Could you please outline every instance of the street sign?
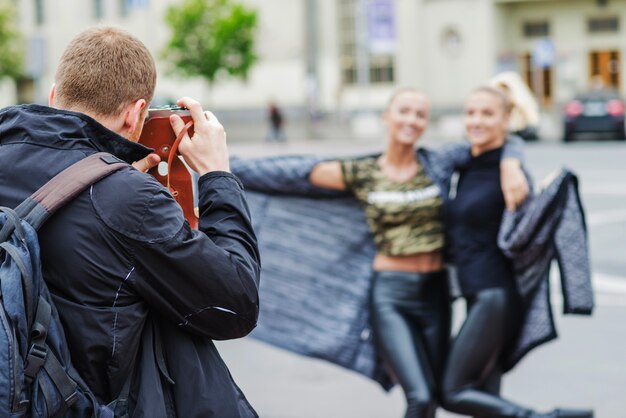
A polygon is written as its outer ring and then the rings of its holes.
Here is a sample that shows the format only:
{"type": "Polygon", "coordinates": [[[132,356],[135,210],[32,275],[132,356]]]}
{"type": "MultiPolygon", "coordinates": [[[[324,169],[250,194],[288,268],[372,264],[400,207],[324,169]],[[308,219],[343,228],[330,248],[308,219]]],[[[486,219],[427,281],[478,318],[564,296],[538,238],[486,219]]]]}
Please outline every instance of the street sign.
{"type": "Polygon", "coordinates": [[[531,57],[533,66],[536,68],[544,68],[551,67],[554,63],[556,57],[555,48],[553,42],[548,38],[542,38],[537,40],[533,46],[532,53],[531,57]]]}

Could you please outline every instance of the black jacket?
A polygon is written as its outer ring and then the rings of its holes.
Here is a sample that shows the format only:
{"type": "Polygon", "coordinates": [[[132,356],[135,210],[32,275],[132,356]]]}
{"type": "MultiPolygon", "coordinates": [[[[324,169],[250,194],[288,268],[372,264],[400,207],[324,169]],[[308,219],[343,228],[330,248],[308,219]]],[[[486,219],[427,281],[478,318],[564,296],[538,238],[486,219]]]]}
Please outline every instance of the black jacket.
{"type": "MultiPolygon", "coordinates": [[[[258,313],[259,255],[247,205],[240,182],[229,172],[212,172],[199,179],[200,231],[191,230],[171,194],[153,178],[129,166],[98,182],[56,213],[39,231],[43,272],[63,322],[75,366],[100,400],[106,403],[116,398],[129,375],[133,373],[135,416],[234,417],[256,415],[234,383],[211,340],[237,338],[247,335],[256,325],[258,313]],[[164,349],[165,364],[158,366],[155,352],[164,349]],[[162,344],[150,344],[154,332],[161,334],[162,344]],[[167,384],[166,373],[174,380],[175,385],[167,384]]],[[[129,163],[147,156],[150,149],[122,138],[85,115],[36,105],[8,107],[0,112],[0,205],[14,207],[61,170],[90,154],[100,151],[108,152],[129,163]]]]}

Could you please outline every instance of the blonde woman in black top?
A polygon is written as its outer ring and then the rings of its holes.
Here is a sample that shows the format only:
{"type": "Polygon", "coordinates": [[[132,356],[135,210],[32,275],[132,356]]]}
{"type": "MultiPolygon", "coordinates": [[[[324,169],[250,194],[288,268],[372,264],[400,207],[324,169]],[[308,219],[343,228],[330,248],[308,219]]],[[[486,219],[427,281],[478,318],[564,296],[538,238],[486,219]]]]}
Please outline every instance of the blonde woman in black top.
{"type": "MultiPolygon", "coordinates": [[[[460,164],[469,157],[469,146],[460,144],[439,155],[438,164],[429,164],[431,153],[420,150],[416,153],[415,144],[427,127],[429,115],[429,102],[424,95],[412,89],[404,89],[394,94],[382,117],[387,129],[387,148],[382,155],[355,159],[328,161],[317,164],[310,173],[310,180],[313,185],[324,188],[351,191],[363,205],[377,249],[373,262],[374,277],[371,290],[371,315],[372,328],[381,353],[391,373],[404,390],[407,401],[406,417],[433,418],[438,402],[438,389],[450,333],[450,309],[448,283],[443,261],[444,234],[441,211],[447,179],[454,165],[460,164]]],[[[525,198],[528,189],[517,159],[503,159],[502,166],[507,174],[503,187],[510,205],[514,206],[525,198]]]]}
{"type": "Polygon", "coordinates": [[[451,199],[445,203],[445,220],[448,232],[448,243],[458,274],[459,285],[468,305],[467,318],[451,346],[443,381],[444,407],[453,412],[477,417],[504,418],[591,418],[594,414],[590,411],[566,410],[558,409],[548,413],[539,413],[499,397],[500,380],[503,370],[500,361],[519,331],[523,315],[523,306],[516,288],[512,265],[496,244],[505,204],[505,200],[501,191],[499,162],[507,136],[510,107],[507,97],[500,91],[492,87],[481,87],[473,92],[466,101],[464,115],[466,134],[471,146],[472,158],[462,170],[454,188],[450,192],[451,199]]]}

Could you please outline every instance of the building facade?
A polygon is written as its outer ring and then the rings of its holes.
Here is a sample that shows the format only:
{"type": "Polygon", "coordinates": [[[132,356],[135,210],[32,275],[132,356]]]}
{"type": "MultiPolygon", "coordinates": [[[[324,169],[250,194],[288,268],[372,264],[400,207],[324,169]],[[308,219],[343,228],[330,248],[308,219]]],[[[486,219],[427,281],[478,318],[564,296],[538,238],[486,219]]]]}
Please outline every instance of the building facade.
{"type": "MultiPolygon", "coordinates": [[[[186,95],[197,97],[206,105],[216,109],[259,111],[272,99],[284,107],[307,112],[347,113],[382,108],[391,92],[400,86],[415,86],[430,96],[436,111],[457,111],[468,92],[500,71],[518,71],[534,89],[543,106],[555,108],[593,80],[626,92],[626,41],[626,0],[240,0],[258,11],[257,51],[260,58],[246,81],[221,79],[211,87],[201,80],[184,80],[168,74],[164,65],[157,58],[160,75],[157,88],[159,96],[176,98],[186,95]]],[[[158,58],[168,38],[168,29],[164,22],[165,11],[176,0],[19,0],[20,24],[26,39],[28,79],[20,83],[16,100],[45,102],[59,56],[69,40],[83,29],[98,24],[112,24],[125,28],[139,37],[158,58]]]]}

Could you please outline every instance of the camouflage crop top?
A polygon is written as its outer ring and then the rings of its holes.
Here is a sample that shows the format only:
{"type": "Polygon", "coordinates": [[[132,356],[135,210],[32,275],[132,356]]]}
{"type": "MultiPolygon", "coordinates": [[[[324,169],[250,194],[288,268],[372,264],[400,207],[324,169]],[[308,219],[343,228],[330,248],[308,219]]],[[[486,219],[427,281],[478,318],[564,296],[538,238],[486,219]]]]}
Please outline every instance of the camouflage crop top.
{"type": "Polygon", "coordinates": [[[408,181],[400,183],[389,180],[379,168],[376,157],[342,160],[341,165],[345,183],[347,187],[363,205],[368,223],[373,234],[376,247],[378,252],[386,255],[397,256],[435,251],[444,247],[444,235],[441,215],[442,201],[439,189],[420,167],[415,177],[408,181]]]}

